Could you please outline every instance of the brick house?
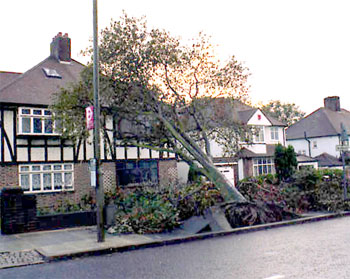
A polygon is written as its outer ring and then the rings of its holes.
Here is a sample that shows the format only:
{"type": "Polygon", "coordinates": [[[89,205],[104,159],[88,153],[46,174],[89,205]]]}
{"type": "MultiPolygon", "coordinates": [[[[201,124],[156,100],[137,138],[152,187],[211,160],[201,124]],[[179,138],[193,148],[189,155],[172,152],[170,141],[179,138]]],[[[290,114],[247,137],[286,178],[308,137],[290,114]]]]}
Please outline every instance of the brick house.
{"type": "MultiPolygon", "coordinates": [[[[38,207],[49,206],[67,199],[73,203],[78,203],[85,195],[95,195],[90,185],[90,173],[88,167],[88,160],[93,157],[93,147],[90,140],[82,140],[75,144],[71,141],[63,138],[55,132],[55,126],[49,106],[52,102],[53,94],[70,83],[78,81],[81,72],[86,66],[71,58],[71,40],[67,34],[58,33],[53,39],[50,45],[50,56],[24,73],[17,73],[0,71],[0,117],[1,121],[0,140],[0,189],[6,186],[17,186],[23,188],[24,192],[37,195],[38,207]]],[[[101,154],[104,188],[111,189],[117,185],[121,186],[142,183],[163,184],[174,183],[177,179],[176,163],[174,156],[136,147],[128,147],[121,145],[119,140],[113,138],[108,142],[116,143],[113,147],[114,153],[106,152],[106,140],[101,145],[101,154]]]]}

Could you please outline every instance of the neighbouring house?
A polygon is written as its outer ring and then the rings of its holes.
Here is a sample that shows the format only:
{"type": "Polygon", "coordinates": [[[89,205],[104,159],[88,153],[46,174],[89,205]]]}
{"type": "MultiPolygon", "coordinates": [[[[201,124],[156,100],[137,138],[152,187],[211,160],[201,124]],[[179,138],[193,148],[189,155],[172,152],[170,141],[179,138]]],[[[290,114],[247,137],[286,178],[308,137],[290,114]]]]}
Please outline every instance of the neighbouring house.
{"type": "Polygon", "coordinates": [[[337,158],[327,153],[323,153],[319,155],[314,157],[314,158],[318,163],[318,168],[323,169],[328,168],[339,169],[343,169],[343,166],[341,158],[337,158]]]}
{"type": "Polygon", "coordinates": [[[332,96],[324,99],[324,107],[322,107],[313,112],[296,123],[287,128],[286,132],[287,142],[288,145],[292,145],[297,153],[306,155],[315,159],[319,159],[319,166],[323,167],[328,164],[331,166],[336,166],[335,162],[341,155],[341,153],[337,147],[342,144],[341,138],[342,132],[342,125],[346,130],[348,135],[350,131],[350,112],[341,108],[339,96],[332,96]]]}
{"type": "Polygon", "coordinates": [[[298,154],[296,155],[297,161],[297,168],[298,170],[314,168],[312,169],[318,169],[319,165],[318,160],[302,154],[298,154]]]}
{"type": "MultiPolygon", "coordinates": [[[[0,140],[0,189],[6,186],[17,186],[22,188],[25,193],[36,194],[38,207],[47,207],[66,200],[76,203],[88,195],[95,195],[90,185],[90,172],[88,166],[89,159],[93,157],[93,147],[90,140],[81,140],[76,143],[61,137],[55,130],[55,125],[49,107],[52,102],[53,94],[70,83],[76,82],[85,66],[77,61],[71,58],[71,40],[67,34],[58,33],[53,39],[50,46],[50,56],[24,73],[0,72],[0,117],[1,121],[0,140]]],[[[109,141],[103,140],[101,146],[101,153],[103,177],[103,182],[105,189],[110,189],[118,185],[124,186],[142,183],[163,184],[174,183],[177,179],[176,161],[173,155],[136,147],[122,145],[118,139],[114,139],[111,131],[109,141]],[[113,142],[117,143],[111,147],[106,145],[113,142]]],[[[105,123],[109,128],[113,128],[112,120],[105,123]]]]}
{"type": "MultiPolygon", "coordinates": [[[[249,144],[243,139],[239,140],[240,151],[233,155],[227,156],[224,151],[224,147],[212,139],[210,143],[214,163],[218,168],[228,179],[232,185],[236,185],[238,181],[246,177],[252,176],[256,176],[264,174],[275,174],[274,157],[275,146],[279,143],[285,146],[285,129],[286,125],[263,112],[259,109],[251,107],[238,101],[230,102],[224,98],[219,98],[214,100],[215,105],[212,105],[210,109],[213,111],[219,111],[219,117],[223,114],[226,118],[231,117],[238,122],[249,127],[254,128],[254,134],[250,136],[249,144]]],[[[186,163],[180,162],[178,166],[179,175],[179,179],[186,181],[187,177],[188,167],[186,163]]],[[[217,112],[211,112],[215,115],[217,112]]]]}

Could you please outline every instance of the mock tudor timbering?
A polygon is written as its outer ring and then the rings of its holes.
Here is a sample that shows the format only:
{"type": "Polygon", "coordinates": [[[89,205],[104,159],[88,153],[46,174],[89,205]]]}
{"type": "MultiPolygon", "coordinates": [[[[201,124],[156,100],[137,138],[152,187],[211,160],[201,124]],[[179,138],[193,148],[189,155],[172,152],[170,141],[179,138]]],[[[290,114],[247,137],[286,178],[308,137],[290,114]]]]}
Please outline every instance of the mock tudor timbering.
{"type": "MultiPolygon", "coordinates": [[[[23,74],[18,73],[0,72],[0,189],[6,186],[21,186],[26,193],[37,194],[38,208],[46,208],[67,200],[72,203],[79,203],[84,196],[94,196],[94,190],[90,186],[90,172],[88,168],[88,160],[93,157],[93,151],[92,140],[79,140],[75,145],[71,141],[62,139],[55,131],[55,127],[49,107],[52,103],[52,96],[61,88],[78,81],[85,66],[71,58],[71,41],[68,35],[60,32],[53,39],[50,45],[50,56],[23,74]]],[[[152,178],[152,182],[169,184],[177,182],[176,160],[172,154],[164,156],[158,152],[120,145],[118,140],[112,132],[107,132],[110,139],[101,146],[101,152],[103,179],[106,190],[113,190],[118,184],[126,181],[135,184],[142,182],[147,183],[147,179],[152,178]],[[117,143],[113,146],[114,154],[108,152],[110,143],[117,143]],[[121,176],[127,175],[129,179],[120,179],[117,174],[121,176]]],[[[107,119],[108,123],[112,123],[111,119],[107,119]]]]}

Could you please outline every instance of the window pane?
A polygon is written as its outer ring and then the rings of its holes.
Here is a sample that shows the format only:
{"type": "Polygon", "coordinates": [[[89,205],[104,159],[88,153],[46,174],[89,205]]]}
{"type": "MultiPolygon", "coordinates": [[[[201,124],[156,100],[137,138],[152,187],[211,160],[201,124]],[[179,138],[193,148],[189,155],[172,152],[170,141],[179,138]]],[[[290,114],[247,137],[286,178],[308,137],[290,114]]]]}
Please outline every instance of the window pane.
{"type": "Polygon", "coordinates": [[[44,115],[52,115],[52,112],[48,110],[45,110],[44,113],[44,115]]]}
{"type": "Polygon", "coordinates": [[[44,126],[45,130],[45,133],[49,133],[49,134],[53,133],[53,123],[52,119],[45,119],[44,122],[45,128],[44,126]]]}
{"type": "Polygon", "coordinates": [[[55,190],[59,190],[62,189],[62,174],[60,173],[54,173],[54,188],[55,190]]]}
{"type": "Polygon", "coordinates": [[[41,188],[41,175],[39,174],[32,174],[32,183],[33,191],[39,191],[41,188]]]}
{"type": "Polygon", "coordinates": [[[20,181],[21,187],[24,191],[28,191],[30,190],[29,187],[29,174],[23,174],[21,175],[20,176],[20,181]]]}
{"type": "Polygon", "coordinates": [[[44,172],[43,177],[44,190],[52,190],[52,175],[49,173],[45,173],[44,172]]]}
{"type": "Polygon", "coordinates": [[[33,118],[34,124],[34,133],[42,133],[42,119],[38,118],[33,118]]]}
{"type": "Polygon", "coordinates": [[[67,188],[67,186],[71,186],[72,184],[72,173],[66,173],[64,174],[65,188],[67,188]]]}
{"type": "Polygon", "coordinates": [[[51,170],[51,165],[45,165],[44,167],[43,165],[43,170],[51,170]]]}
{"type": "Polygon", "coordinates": [[[20,171],[29,171],[29,166],[21,166],[20,169],[20,171]]]}
{"type": "Polygon", "coordinates": [[[36,115],[41,115],[42,113],[42,111],[40,110],[33,110],[33,114],[36,115]]]}
{"type": "Polygon", "coordinates": [[[30,122],[30,118],[22,118],[22,132],[25,133],[30,133],[31,131],[30,122]]]}
{"type": "Polygon", "coordinates": [[[23,114],[30,114],[30,109],[22,109],[21,112],[23,114]]]}
{"type": "Polygon", "coordinates": [[[61,170],[62,168],[62,166],[60,165],[54,165],[54,170],[61,170]]]}
{"type": "Polygon", "coordinates": [[[64,170],[72,170],[72,165],[64,165],[64,170]]]}
{"type": "Polygon", "coordinates": [[[40,171],[40,166],[32,166],[32,171],[40,171]]]}

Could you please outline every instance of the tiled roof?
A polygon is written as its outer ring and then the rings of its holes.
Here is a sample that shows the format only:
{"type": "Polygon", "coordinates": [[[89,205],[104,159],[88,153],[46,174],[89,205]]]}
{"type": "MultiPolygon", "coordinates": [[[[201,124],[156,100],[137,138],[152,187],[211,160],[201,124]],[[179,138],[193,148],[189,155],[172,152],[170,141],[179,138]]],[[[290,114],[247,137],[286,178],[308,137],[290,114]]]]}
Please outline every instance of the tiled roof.
{"type": "Polygon", "coordinates": [[[320,167],[337,167],[342,166],[342,162],[337,158],[327,153],[323,153],[319,155],[313,158],[318,161],[319,168],[320,167]]]}
{"type": "Polygon", "coordinates": [[[273,157],[275,151],[276,145],[272,144],[266,144],[266,153],[255,153],[250,150],[246,148],[242,148],[237,154],[236,156],[240,158],[247,158],[266,157],[273,157]]]}
{"type": "Polygon", "coordinates": [[[317,162],[317,160],[311,157],[305,155],[299,154],[296,155],[297,161],[298,163],[302,163],[317,162]]]}
{"type": "Polygon", "coordinates": [[[343,123],[349,134],[350,130],[350,112],[342,108],[340,111],[335,111],[325,108],[320,108],[314,112],[291,126],[286,130],[287,140],[299,139],[304,138],[304,133],[305,131],[308,138],[316,137],[333,136],[338,136],[341,132],[341,123],[343,123]]]}
{"type": "Polygon", "coordinates": [[[0,88],[4,87],[5,86],[11,82],[15,79],[19,77],[22,73],[12,72],[0,71],[0,88]]]}
{"type": "Polygon", "coordinates": [[[77,81],[80,77],[80,73],[85,66],[74,60],[69,63],[61,63],[51,57],[49,57],[21,75],[0,89],[0,103],[8,103],[26,105],[50,105],[52,102],[52,95],[63,87],[67,86],[70,83],[77,81]],[[61,78],[53,77],[47,77],[44,72],[43,68],[54,70],[61,76],[61,78]]]}

